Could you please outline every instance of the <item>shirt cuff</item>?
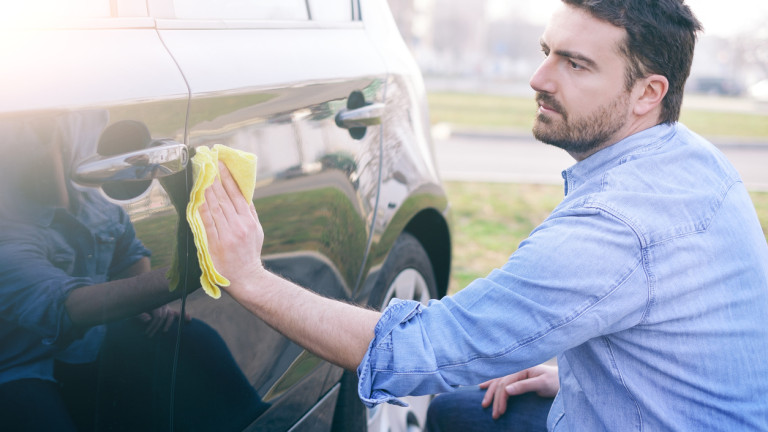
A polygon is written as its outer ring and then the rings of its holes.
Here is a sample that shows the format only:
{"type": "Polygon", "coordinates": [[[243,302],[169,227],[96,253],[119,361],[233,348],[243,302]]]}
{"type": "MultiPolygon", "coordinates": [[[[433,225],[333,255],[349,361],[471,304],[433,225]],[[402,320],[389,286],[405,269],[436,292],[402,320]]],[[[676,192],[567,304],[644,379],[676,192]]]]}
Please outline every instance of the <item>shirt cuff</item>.
{"type": "Polygon", "coordinates": [[[358,394],[363,404],[370,408],[385,402],[401,406],[409,406],[396,397],[405,395],[394,395],[385,389],[376,388],[376,375],[379,370],[373,365],[392,364],[393,351],[391,333],[399,325],[406,322],[422,311],[423,304],[412,300],[402,300],[394,298],[388,305],[374,329],[374,336],[361,363],[357,368],[358,378],[358,394]]]}

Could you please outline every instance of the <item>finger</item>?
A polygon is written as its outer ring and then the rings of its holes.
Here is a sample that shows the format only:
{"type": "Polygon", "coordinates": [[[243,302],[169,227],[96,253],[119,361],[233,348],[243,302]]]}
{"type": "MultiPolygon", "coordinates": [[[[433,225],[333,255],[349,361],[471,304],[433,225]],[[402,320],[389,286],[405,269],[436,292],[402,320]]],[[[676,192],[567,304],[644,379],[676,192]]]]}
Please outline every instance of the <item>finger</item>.
{"type": "Polygon", "coordinates": [[[537,376],[535,377],[515,382],[510,384],[505,387],[505,390],[508,395],[517,395],[529,392],[537,392],[544,389],[546,383],[542,376],[537,376]]]}
{"type": "Polygon", "coordinates": [[[229,170],[223,162],[219,161],[219,169],[222,185],[233,205],[235,210],[240,214],[244,214],[249,212],[247,200],[244,198],[239,186],[229,170]]]}
{"type": "Polygon", "coordinates": [[[158,321],[157,319],[153,319],[147,327],[146,331],[145,329],[145,334],[150,338],[154,336],[157,331],[158,327],[158,321]]]}
{"type": "Polygon", "coordinates": [[[225,231],[219,230],[218,232],[223,235],[233,235],[233,229],[242,226],[241,214],[249,215],[249,211],[245,205],[245,200],[235,185],[236,192],[231,190],[228,193],[224,188],[223,184],[217,179],[209,190],[205,192],[207,197],[209,192],[216,196],[219,204],[218,208],[210,207],[214,216],[214,220],[219,228],[225,227],[225,231]],[[235,201],[243,206],[243,214],[236,207],[235,201]],[[216,219],[219,209],[223,218],[216,219]],[[230,195],[230,192],[237,194],[235,195],[230,195]]]}
{"type": "Polygon", "coordinates": [[[153,313],[153,318],[148,327],[146,331],[147,335],[150,337],[154,336],[157,332],[162,326],[164,322],[165,318],[167,314],[167,310],[164,308],[157,308],[153,313]]]}
{"type": "Polygon", "coordinates": [[[492,415],[493,419],[497,419],[505,413],[507,405],[507,401],[508,397],[506,393],[505,387],[503,383],[499,383],[496,388],[496,392],[494,396],[493,404],[493,408],[492,415]]]}
{"type": "Polygon", "coordinates": [[[209,201],[206,196],[206,200],[200,205],[198,209],[198,213],[203,224],[205,230],[210,241],[211,237],[218,237],[218,232],[217,234],[215,223],[211,214],[209,201]]]}
{"type": "Polygon", "coordinates": [[[499,379],[495,379],[481,384],[486,386],[487,390],[485,394],[481,403],[481,407],[485,408],[489,407],[494,398],[495,390],[499,379]]]}
{"type": "Polygon", "coordinates": [[[165,324],[163,327],[163,332],[168,332],[172,327],[175,322],[178,315],[175,313],[169,313],[167,317],[166,316],[165,324]]]}
{"type": "Polygon", "coordinates": [[[249,207],[249,210],[252,216],[257,223],[259,223],[259,220],[258,215],[256,211],[255,207],[252,202],[249,207]]]}
{"type": "Polygon", "coordinates": [[[220,236],[218,226],[222,224],[221,219],[223,216],[217,199],[215,195],[207,190],[205,193],[205,200],[198,209],[198,212],[209,241],[218,239],[220,236]],[[219,221],[217,224],[217,218],[219,221]]]}
{"type": "Polygon", "coordinates": [[[214,178],[213,183],[206,189],[205,193],[206,201],[210,198],[212,202],[210,207],[212,211],[215,211],[216,207],[220,208],[225,215],[234,210],[234,204],[231,196],[229,196],[222,183],[222,179],[218,176],[214,178]]]}
{"type": "MultiPolygon", "coordinates": [[[[243,236],[247,235],[250,224],[258,219],[253,216],[256,210],[252,211],[245,207],[242,214],[235,209],[230,197],[219,182],[215,182],[213,186],[206,192],[206,197],[210,194],[216,197],[219,206],[209,206],[209,212],[217,228],[217,234],[222,242],[235,238],[239,239],[243,236]]],[[[244,204],[245,200],[240,194],[239,199],[244,204]]]]}

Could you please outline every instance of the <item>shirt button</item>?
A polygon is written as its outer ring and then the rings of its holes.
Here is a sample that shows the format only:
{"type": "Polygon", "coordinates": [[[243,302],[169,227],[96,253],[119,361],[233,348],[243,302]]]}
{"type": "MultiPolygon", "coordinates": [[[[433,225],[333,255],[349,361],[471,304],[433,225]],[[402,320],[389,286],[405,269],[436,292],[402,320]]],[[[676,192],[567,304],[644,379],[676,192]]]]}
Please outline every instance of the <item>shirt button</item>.
{"type": "Polygon", "coordinates": [[[91,254],[87,255],[88,260],[89,259],[91,259],[94,257],[92,256],[94,255],[91,254]]]}

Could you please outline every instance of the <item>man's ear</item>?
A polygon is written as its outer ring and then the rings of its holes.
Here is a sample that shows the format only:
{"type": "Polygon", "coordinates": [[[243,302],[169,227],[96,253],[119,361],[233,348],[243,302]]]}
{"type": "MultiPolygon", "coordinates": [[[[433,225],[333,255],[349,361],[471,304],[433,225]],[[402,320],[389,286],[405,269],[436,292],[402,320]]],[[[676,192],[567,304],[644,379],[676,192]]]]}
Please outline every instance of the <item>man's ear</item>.
{"type": "Polygon", "coordinates": [[[667,78],[661,75],[653,74],[641,79],[635,85],[635,90],[637,97],[634,106],[634,114],[640,117],[646,115],[661,105],[662,100],[666,96],[669,86],[667,78]]]}

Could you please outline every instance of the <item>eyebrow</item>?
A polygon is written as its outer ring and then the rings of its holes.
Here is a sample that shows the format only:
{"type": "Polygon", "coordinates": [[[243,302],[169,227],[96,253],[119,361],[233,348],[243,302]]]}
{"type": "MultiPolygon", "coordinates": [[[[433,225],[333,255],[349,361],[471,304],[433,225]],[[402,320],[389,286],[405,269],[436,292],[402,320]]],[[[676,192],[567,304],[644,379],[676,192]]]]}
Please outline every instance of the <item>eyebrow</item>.
{"type": "MultiPolygon", "coordinates": [[[[565,50],[555,50],[554,53],[559,56],[576,60],[583,62],[595,70],[599,69],[596,62],[590,58],[576,52],[565,50]]],[[[545,50],[549,50],[549,47],[544,40],[540,40],[541,47],[545,50]]]]}

